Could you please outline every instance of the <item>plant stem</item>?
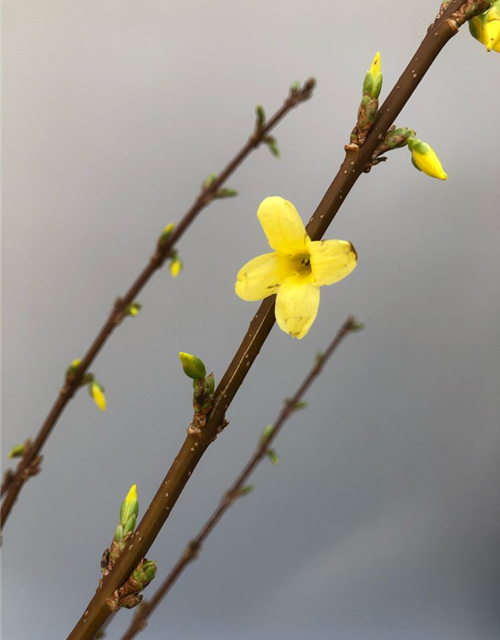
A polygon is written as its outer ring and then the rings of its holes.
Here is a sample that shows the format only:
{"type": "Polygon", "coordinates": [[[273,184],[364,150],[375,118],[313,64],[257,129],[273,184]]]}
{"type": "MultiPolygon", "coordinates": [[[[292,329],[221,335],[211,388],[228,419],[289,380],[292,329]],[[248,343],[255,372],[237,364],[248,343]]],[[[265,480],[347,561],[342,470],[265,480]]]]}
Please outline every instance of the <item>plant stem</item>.
{"type": "Polygon", "coordinates": [[[293,396],[286,400],[282,409],[264,441],[260,441],[252,456],[229,489],[222,498],[218,506],[202,528],[196,537],[189,542],[185,550],[167,577],[150,600],[142,602],[121,640],[131,640],[145,627],[147,619],[160,603],[189,563],[196,559],[205,540],[229,508],[239,496],[241,491],[254,470],[266,455],[270,445],[278,435],[285,423],[292,414],[314,381],[320,374],[326,363],[346,336],[357,328],[353,318],[349,317],[344,323],[333,340],[322,355],[316,359],[316,363],[293,396]]]}
{"type": "Polygon", "coordinates": [[[1,493],[3,499],[0,518],[1,528],[4,526],[20,491],[28,479],[34,474],[29,472],[33,467],[33,463],[38,457],[41,462],[40,453],[59,418],[78,388],[82,378],[114,330],[123,321],[125,309],[135,301],[138,295],[156,271],[162,267],[165,261],[174,250],[175,245],[202,210],[210,203],[220,188],[250,154],[255,149],[262,143],[269,132],[294,108],[311,97],[316,81],[311,78],[299,89],[291,90],[280,109],[260,127],[255,130],[246,143],[215,180],[203,188],[197,199],[176,227],[168,240],[154,252],[146,266],[124,296],[116,301],[109,316],[81,361],[76,374],[63,385],[56,400],[29,449],[20,461],[15,471],[7,476],[2,484],[1,493]]]}
{"type": "MultiPolygon", "coordinates": [[[[247,333],[216,390],[213,409],[199,437],[188,436],[185,441],[138,527],[132,544],[121,556],[112,571],[104,580],[79,621],[69,636],[67,640],[92,640],[99,629],[111,613],[107,600],[111,598],[114,591],[122,586],[153,543],[203,454],[222,427],[225,413],[257,356],[275,322],[274,313],[275,295],[264,300],[251,322],[247,333]]],[[[337,174],[307,226],[307,231],[313,240],[320,239],[366,166],[371,160],[376,147],[413,93],[432,63],[447,43],[458,31],[461,22],[457,16],[462,7],[469,4],[472,0],[452,0],[442,15],[432,24],[420,46],[388,97],[380,108],[378,116],[361,149],[348,145],[345,158],[337,174]]]]}

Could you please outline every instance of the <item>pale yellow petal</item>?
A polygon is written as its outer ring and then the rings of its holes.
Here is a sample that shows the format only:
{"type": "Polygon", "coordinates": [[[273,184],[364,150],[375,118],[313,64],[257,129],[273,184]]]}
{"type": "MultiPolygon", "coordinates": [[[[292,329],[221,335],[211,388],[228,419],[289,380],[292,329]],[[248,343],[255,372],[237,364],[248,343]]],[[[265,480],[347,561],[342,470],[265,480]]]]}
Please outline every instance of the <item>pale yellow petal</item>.
{"type": "Polygon", "coordinates": [[[357,255],[355,250],[350,242],[341,240],[323,240],[319,241],[309,242],[309,249],[312,272],[316,286],[330,285],[340,281],[352,272],[356,266],[357,262],[357,255]]]}
{"type": "Polygon", "coordinates": [[[257,214],[271,247],[276,251],[290,256],[298,254],[304,253],[305,249],[305,242],[307,236],[303,222],[293,204],[280,197],[268,197],[260,204],[257,214]]]}
{"type": "Polygon", "coordinates": [[[306,335],[313,323],[317,315],[319,306],[320,297],[319,288],[313,283],[311,276],[305,277],[297,274],[287,278],[279,288],[276,300],[275,314],[278,325],[285,332],[298,339],[302,338],[306,335]]]}
{"type": "Polygon", "coordinates": [[[253,301],[260,300],[277,292],[280,285],[286,277],[290,275],[292,267],[289,258],[273,253],[269,253],[257,257],[245,264],[239,272],[237,276],[237,281],[235,287],[235,291],[238,296],[244,300],[249,301],[253,301]]]}

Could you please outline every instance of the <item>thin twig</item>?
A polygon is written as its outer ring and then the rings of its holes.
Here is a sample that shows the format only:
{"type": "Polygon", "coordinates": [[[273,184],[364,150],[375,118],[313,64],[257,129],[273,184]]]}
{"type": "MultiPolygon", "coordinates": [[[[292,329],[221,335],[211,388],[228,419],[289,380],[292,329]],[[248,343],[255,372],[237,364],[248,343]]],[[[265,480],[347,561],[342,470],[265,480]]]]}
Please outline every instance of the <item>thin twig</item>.
{"type": "Polygon", "coordinates": [[[240,495],[249,477],[268,452],[271,444],[276,438],[287,420],[296,410],[300,402],[329,359],[346,336],[350,333],[357,330],[358,326],[353,318],[349,317],[344,323],[324,353],[316,358],[315,364],[294,395],[285,401],[283,408],[270,429],[266,430],[265,437],[261,439],[254,453],[230,488],[223,496],[218,506],[197,535],[188,544],[185,550],[164,581],[150,600],[142,602],[133,618],[129,627],[122,636],[121,640],[132,640],[139,632],[145,628],[147,619],[160,603],[189,563],[196,559],[205,540],[229,508],[240,495]]]}
{"type": "Polygon", "coordinates": [[[268,120],[257,126],[247,142],[217,177],[202,189],[197,199],[175,228],[171,236],[154,252],[146,266],[124,296],[116,301],[108,318],[84,356],[74,376],[63,385],[55,402],[30,447],[20,461],[14,473],[6,476],[1,489],[3,500],[0,519],[2,529],[5,524],[20,491],[27,480],[34,474],[30,472],[34,460],[39,457],[42,449],[63,411],[77,390],[80,382],[94,360],[114,330],[123,320],[127,307],[132,304],[154,273],[162,267],[165,261],[173,252],[177,243],[201,211],[216,197],[221,187],[253,150],[266,141],[267,134],[295,107],[310,98],[316,84],[314,79],[310,78],[300,87],[292,87],[281,108],[268,120]]]}
{"type": "MultiPolygon", "coordinates": [[[[68,637],[68,640],[92,640],[111,612],[108,601],[127,580],[153,543],[202,456],[210,444],[221,430],[225,413],[256,358],[275,322],[274,313],[275,296],[264,300],[250,324],[249,329],[233,359],[216,390],[214,404],[206,425],[198,436],[188,435],[137,529],[133,544],[123,553],[86,608],[84,614],[68,637]]],[[[420,46],[380,109],[374,125],[361,149],[352,145],[346,146],[346,157],[333,181],[308,224],[307,231],[312,240],[319,240],[330,224],[353,186],[371,159],[376,147],[413,93],[432,63],[447,43],[458,31],[456,15],[463,5],[469,4],[472,0],[452,0],[441,17],[432,24],[420,46]]]]}

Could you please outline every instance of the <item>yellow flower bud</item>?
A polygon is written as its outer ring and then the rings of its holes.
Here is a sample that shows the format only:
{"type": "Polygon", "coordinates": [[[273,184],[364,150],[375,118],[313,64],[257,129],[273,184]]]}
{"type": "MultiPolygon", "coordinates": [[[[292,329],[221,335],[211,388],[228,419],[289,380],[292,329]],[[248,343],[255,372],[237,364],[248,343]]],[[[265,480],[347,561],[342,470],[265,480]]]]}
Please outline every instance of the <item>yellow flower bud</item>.
{"type": "Polygon", "coordinates": [[[490,10],[469,20],[469,29],[472,36],[485,46],[487,51],[495,51],[500,53],[500,1],[492,2],[490,10]]]}
{"type": "Polygon", "coordinates": [[[436,154],[430,145],[412,136],[407,143],[412,155],[412,162],[417,169],[432,177],[442,180],[446,180],[448,176],[445,172],[436,154]]]}
{"type": "Polygon", "coordinates": [[[134,302],[126,308],[125,313],[126,314],[135,317],[137,316],[142,307],[141,303],[134,302]]]}
{"type": "Polygon", "coordinates": [[[381,91],[383,78],[381,71],[381,62],[380,53],[377,52],[367,73],[366,73],[363,85],[363,94],[375,99],[379,97],[381,91]]]}
{"type": "Polygon", "coordinates": [[[25,448],[25,443],[21,443],[23,444],[18,444],[13,446],[8,455],[9,458],[11,459],[20,457],[24,455],[26,447],[25,448]]]}
{"type": "Polygon", "coordinates": [[[184,372],[187,376],[195,380],[204,379],[206,375],[206,368],[203,362],[198,357],[184,352],[180,352],[179,355],[184,372]]]}
{"type": "Polygon", "coordinates": [[[486,49],[488,52],[492,50],[500,51],[500,3],[498,3],[493,5],[487,13],[484,25],[484,42],[486,49]]]}
{"type": "Polygon", "coordinates": [[[128,509],[132,504],[134,502],[138,500],[137,488],[137,484],[133,484],[130,489],[124,501],[125,507],[126,508],[128,509]]]}
{"type": "Polygon", "coordinates": [[[104,412],[106,409],[106,399],[104,391],[104,387],[101,384],[94,380],[89,386],[89,392],[91,396],[94,400],[99,409],[104,412]]]}
{"type": "Polygon", "coordinates": [[[169,240],[173,232],[175,227],[174,223],[170,223],[165,226],[165,227],[163,231],[160,235],[158,241],[158,248],[161,250],[166,244],[169,240]]]}
{"type": "Polygon", "coordinates": [[[183,265],[182,262],[178,256],[175,256],[171,261],[170,266],[171,277],[175,278],[180,274],[183,265]]]}
{"type": "Polygon", "coordinates": [[[71,362],[71,363],[66,370],[66,374],[69,379],[70,379],[74,378],[77,371],[81,363],[81,359],[76,359],[71,362]]]}
{"type": "Polygon", "coordinates": [[[117,530],[118,534],[125,536],[129,534],[135,527],[136,520],[139,512],[139,507],[137,491],[137,486],[135,483],[130,489],[120,508],[120,524],[117,530]]]}

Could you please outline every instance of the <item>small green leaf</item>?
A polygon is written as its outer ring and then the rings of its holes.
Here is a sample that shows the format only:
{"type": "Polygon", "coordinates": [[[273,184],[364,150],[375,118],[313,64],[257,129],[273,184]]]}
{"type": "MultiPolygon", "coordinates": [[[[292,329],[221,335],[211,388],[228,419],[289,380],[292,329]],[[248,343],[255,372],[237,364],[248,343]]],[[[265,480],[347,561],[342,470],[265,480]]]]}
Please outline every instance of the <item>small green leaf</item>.
{"type": "Polygon", "coordinates": [[[236,197],[238,195],[238,191],[230,188],[222,188],[217,191],[214,195],[214,199],[220,199],[232,197],[236,197]]]}
{"type": "Polygon", "coordinates": [[[266,454],[269,458],[271,461],[273,465],[278,466],[280,462],[280,459],[277,453],[274,449],[267,449],[266,454]]]}
{"type": "Polygon", "coordinates": [[[235,495],[235,499],[240,498],[245,496],[252,492],[254,490],[254,486],[252,485],[246,485],[239,489],[235,495]]]}
{"type": "Polygon", "coordinates": [[[278,159],[280,158],[280,152],[275,138],[271,136],[267,136],[263,141],[267,144],[269,150],[274,157],[278,159]]]}
{"type": "Polygon", "coordinates": [[[365,324],[363,323],[357,322],[359,321],[354,320],[352,325],[351,327],[351,331],[353,332],[357,332],[361,331],[365,328],[365,324]]]}
{"type": "Polygon", "coordinates": [[[255,109],[256,115],[256,130],[259,131],[263,128],[265,121],[265,114],[264,109],[262,105],[258,104],[255,109]]]}

